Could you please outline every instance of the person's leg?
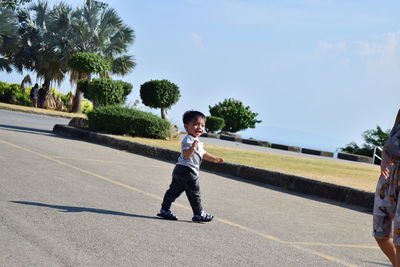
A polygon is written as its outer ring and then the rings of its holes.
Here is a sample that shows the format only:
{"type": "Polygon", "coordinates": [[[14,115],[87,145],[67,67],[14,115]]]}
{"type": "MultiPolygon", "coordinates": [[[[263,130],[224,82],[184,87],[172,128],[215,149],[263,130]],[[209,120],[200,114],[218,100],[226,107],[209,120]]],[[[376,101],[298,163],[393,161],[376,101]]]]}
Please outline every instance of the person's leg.
{"type": "Polygon", "coordinates": [[[383,253],[387,256],[391,263],[395,266],[396,258],[395,240],[391,238],[393,234],[392,229],[393,220],[395,215],[397,202],[397,198],[394,186],[392,182],[393,176],[386,179],[380,176],[375,193],[374,205],[373,212],[373,234],[375,239],[383,253]]]}
{"type": "Polygon", "coordinates": [[[176,166],[173,172],[173,176],[172,181],[169,188],[166,192],[164,196],[161,208],[166,211],[169,211],[173,202],[179,197],[184,190],[184,188],[180,181],[179,177],[177,177],[176,172],[176,166]]]}
{"type": "Polygon", "coordinates": [[[201,195],[199,181],[199,177],[191,172],[189,172],[187,179],[187,181],[185,187],[185,192],[186,194],[193,211],[194,215],[201,215],[202,211],[203,211],[201,203],[201,195]]]}
{"type": "MultiPolygon", "coordinates": [[[[393,222],[394,220],[393,227],[393,243],[395,247],[395,265],[391,259],[393,266],[400,267],[400,206],[398,202],[399,196],[399,189],[400,189],[398,185],[399,176],[397,175],[398,167],[396,167],[395,170],[396,171],[394,176],[396,183],[395,181],[395,186],[392,195],[393,195],[392,199],[393,205],[395,202],[396,206],[393,222]]],[[[389,258],[390,259],[389,255],[387,255],[389,258]]],[[[388,250],[389,252],[389,247],[388,250]]]]}
{"type": "Polygon", "coordinates": [[[399,251],[398,248],[400,249],[397,245],[396,248],[393,243],[393,239],[391,238],[375,238],[380,248],[388,258],[394,267],[395,265],[396,267],[396,262],[400,262],[398,258],[399,258],[400,254],[395,251],[399,251]]]}

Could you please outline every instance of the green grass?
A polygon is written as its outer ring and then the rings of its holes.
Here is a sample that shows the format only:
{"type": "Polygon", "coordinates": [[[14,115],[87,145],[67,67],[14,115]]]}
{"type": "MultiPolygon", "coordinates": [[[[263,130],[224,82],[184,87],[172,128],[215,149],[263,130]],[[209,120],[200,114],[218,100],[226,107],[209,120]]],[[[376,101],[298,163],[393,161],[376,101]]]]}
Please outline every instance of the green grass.
{"type": "MultiPolygon", "coordinates": [[[[374,191],[379,174],[379,166],[367,165],[343,162],[338,162],[322,158],[320,159],[308,158],[300,156],[294,156],[264,152],[252,151],[245,150],[212,145],[204,145],[207,152],[222,157],[228,162],[256,167],[284,173],[296,175],[322,181],[346,186],[372,192],[374,191]]],[[[136,142],[178,151],[180,151],[180,140],[159,140],[142,138],[122,137],[123,138],[136,142]]]]}

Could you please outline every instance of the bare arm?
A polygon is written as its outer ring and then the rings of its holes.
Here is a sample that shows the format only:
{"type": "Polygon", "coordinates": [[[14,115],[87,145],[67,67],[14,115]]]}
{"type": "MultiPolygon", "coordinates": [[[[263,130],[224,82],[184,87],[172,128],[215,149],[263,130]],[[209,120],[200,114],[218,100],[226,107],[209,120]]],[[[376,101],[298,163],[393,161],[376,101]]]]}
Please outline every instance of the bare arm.
{"type": "Polygon", "coordinates": [[[182,151],[183,156],[184,158],[188,158],[191,157],[192,154],[195,150],[198,145],[199,141],[198,140],[194,140],[191,147],[189,149],[185,150],[182,151]]]}
{"type": "Polygon", "coordinates": [[[223,163],[224,161],[224,159],[219,157],[217,157],[211,154],[206,152],[203,156],[203,159],[209,161],[216,163],[223,163]]]}

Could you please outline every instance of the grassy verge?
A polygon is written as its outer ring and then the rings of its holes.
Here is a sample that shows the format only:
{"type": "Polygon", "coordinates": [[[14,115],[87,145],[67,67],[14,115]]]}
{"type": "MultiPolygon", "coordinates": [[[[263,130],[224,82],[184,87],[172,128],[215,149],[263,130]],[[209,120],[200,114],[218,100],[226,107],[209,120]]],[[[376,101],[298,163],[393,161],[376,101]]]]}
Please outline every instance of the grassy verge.
{"type": "Polygon", "coordinates": [[[28,113],[33,113],[46,115],[53,116],[57,116],[67,118],[79,117],[83,118],[87,118],[88,117],[84,114],[71,113],[59,111],[54,111],[56,110],[37,108],[18,105],[9,104],[0,102],[0,109],[8,110],[17,111],[28,113]]]}
{"type": "MultiPolygon", "coordinates": [[[[373,192],[379,175],[379,167],[366,165],[342,162],[338,162],[321,158],[322,159],[307,158],[299,156],[282,155],[265,152],[251,151],[212,145],[205,145],[205,149],[210,153],[223,157],[228,162],[256,167],[309,178],[317,180],[346,186],[363,190],[373,192]]],[[[180,151],[180,140],[160,140],[141,138],[124,137],[122,138],[141,143],[173,150],[180,151]]]]}

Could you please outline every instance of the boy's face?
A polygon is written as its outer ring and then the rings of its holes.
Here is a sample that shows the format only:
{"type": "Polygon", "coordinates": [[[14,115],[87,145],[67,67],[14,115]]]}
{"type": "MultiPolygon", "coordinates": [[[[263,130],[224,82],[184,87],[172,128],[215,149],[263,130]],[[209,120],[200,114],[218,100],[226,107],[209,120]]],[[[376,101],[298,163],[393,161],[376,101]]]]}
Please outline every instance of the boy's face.
{"type": "Polygon", "coordinates": [[[188,133],[189,134],[196,138],[202,135],[204,131],[205,127],[205,119],[204,119],[200,117],[195,117],[193,120],[186,124],[183,125],[188,133]]]}

